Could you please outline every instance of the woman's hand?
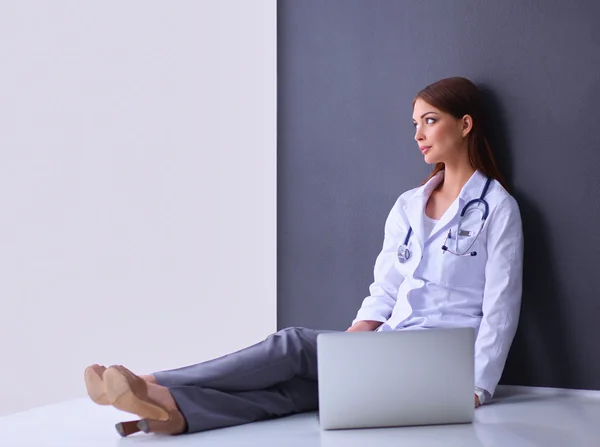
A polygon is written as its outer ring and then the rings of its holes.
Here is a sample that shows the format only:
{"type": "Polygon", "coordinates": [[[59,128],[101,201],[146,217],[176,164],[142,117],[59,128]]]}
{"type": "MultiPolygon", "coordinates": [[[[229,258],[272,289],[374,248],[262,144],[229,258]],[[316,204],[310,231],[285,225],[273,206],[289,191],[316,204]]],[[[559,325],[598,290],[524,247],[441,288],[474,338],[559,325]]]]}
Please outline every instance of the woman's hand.
{"type": "Polygon", "coordinates": [[[481,405],[479,399],[479,398],[475,393],[475,398],[474,402],[475,408],[479,407],[481,405]]]}
{"type": "Polygon", "coordinates": [[[348,327],[347,332],[353,332],[372,331],[376,330],[382,323],[378,321],[368,320],[363,320],[357,322],[349,328],[348,327]]]}

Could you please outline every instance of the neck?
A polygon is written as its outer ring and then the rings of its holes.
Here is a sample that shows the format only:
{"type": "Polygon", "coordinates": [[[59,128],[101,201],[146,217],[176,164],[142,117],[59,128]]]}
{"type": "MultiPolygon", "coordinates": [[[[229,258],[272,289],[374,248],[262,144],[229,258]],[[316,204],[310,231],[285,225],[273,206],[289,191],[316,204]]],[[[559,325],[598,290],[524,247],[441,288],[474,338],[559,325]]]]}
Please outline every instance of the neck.
{"type": "Polygon", "coordinates": [[[475,169],[468,163],[462,163],[460,164],[446,164],[444,171],[444,179],[439,189],[440,193],[444,196],[453,200],[457,197],[464,186],[474,173],[475,169]]]}

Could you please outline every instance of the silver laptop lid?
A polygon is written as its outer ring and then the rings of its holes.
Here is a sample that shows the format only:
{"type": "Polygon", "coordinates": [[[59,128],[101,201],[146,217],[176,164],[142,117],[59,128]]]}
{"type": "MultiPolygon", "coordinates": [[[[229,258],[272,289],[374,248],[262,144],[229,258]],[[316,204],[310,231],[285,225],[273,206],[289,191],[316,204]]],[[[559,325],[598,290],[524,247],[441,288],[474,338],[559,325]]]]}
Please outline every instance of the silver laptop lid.
{"type": "Polygon", "coordinates": [[[474,352],[475,334],[472,328],[409,330],[384,332],[330,333],[320,334],[317,340],[319,395],[319,417],[322,429],[379,427],[459,423],[472,422],[474,413],[474,352]]]}

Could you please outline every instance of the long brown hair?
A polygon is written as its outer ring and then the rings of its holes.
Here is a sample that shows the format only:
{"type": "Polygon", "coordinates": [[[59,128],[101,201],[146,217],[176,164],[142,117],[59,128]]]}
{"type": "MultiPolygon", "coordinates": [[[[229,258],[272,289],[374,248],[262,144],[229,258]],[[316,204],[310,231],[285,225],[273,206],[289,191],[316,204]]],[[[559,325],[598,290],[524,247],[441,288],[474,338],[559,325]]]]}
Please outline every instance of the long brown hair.
{"type": "MultiPolygon", "coordinates": [[[[481,92],[470,80],[460,77],[450,77],[436,82],[419,91],[412,103],[414,108],[415,101],[419,98],[436,108],[451,115],[457,119],[461,119],[467,114],[471,116],[473,124],[468,136],[468,157],[471,165],[485,175],[493,178],[500,182],[504,188],[508,189],[496,163],[493,151],[486,135],[487,125],[481,92]]],[[[436,164],[432,172],[424,182],[425,183],[446,167],[441,162],[436,164]]]]}

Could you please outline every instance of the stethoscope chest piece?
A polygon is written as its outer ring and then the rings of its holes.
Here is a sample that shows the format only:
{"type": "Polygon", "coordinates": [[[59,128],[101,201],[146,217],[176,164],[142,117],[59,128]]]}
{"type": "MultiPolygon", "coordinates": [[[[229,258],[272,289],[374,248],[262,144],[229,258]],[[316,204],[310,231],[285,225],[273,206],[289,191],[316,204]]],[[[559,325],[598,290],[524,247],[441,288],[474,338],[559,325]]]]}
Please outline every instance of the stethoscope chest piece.
{"type": "Polygon", "coordinates": [[[411,254],[406,244],[403,244],[398,247],[397,254],[398,259],[400,263],[404,263],[410,258],[411,254]]]}

